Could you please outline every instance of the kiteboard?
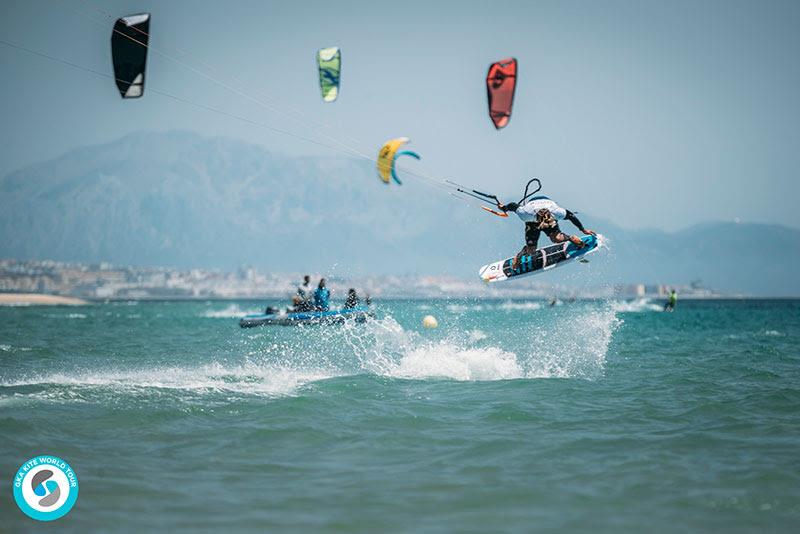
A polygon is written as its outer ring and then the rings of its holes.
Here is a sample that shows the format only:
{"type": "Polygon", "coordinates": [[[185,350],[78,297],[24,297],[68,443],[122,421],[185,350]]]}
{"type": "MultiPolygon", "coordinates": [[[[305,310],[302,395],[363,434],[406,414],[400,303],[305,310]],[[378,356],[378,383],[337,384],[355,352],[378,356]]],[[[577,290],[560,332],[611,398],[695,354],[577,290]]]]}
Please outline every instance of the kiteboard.
{"type": "Polygon", "coordinates": [[[521,256],[517,269],[512,269],[513,257],[483,266],[478,272],[484,282],[494,282],[536,274],[565,264],[577,259],[581,259],[585,256],[597,250],[600,240],[597,236],[588,235],[581,238],[585,245],[581,248],[568,241],[547,246],[536,250],[534,254],[521,256]]]}

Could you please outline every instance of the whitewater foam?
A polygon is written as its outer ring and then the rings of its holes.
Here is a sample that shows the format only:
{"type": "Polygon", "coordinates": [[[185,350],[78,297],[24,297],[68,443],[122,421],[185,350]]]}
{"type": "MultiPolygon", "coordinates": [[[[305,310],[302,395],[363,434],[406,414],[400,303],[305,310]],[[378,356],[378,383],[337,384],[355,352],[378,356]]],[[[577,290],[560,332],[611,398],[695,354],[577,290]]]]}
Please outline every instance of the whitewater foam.
{"type": "Polygon", "coordinates": [[[651,299],[646,298],[642,298],[631,301],[616,301],[612,302],[612,307],[615,312],[626,313],[657,312],[663,311],[663,307],[652,302],[651,299]]]}
{"type": "Polygon", "coordinates": [[[239,318],[244,315],[258,313],[260,311],[252,311],[254,310],[246,311],[242,310],[237,304],[232,304],[221,310],[217,309],[206,310],[200,315],[205,318],[222,318],[226,319],[235,318],[239,318]]]}
{"type": "Polygon", "coordinates": [[[540,302],[536,302],[526,301],[522,302],[506,301],[499,305],[498,304],[498,309],[509,311],[517,311],[534,310],[538,310],[542,308],[542,304],[540,302]]]}
{"type": "Polygon", "coordinates": [[[601,374],[604,368],[608,350],[613,334],[622,323],[613,308],[604,308],[589,311],[581,314],[564,314],[556,318],[555,324],[537,328],[530,333],[529,344],[532,355],[527,368],[527,378],[596,378],[601,374]]]}
{"type": "Polygon", "coordinates": [[[452,313],[458,314],[462,314],[466,312],[473,311],[481,311],[485,308],[483,305],[475,304],[471,305],[459,304],[450,304],[446,306],[446,310],[452,313]]]}
{"type": "Polygon", "coordinates": [[[488,336],[486,333],[478,329],[467,331],[469,343],[473,344],[483,340],[487,338],[488,336]]]}
{"type": "Polygon", "coordinates": [[[555,324],[539,324],[528,330],[519,332],[516,337],[526,339],[525,350],[510,350],[496,346],[474,347],[475,342],[486,340],[489,336],[481,330],[453,331],[444,340],[430,341],[417,333],[407,331],[391,317],[371,322],[366,329],[351,329],[346,336],[350,346],[358,356],[360,371],[382,376],[419,379],[430,378],[446,378],[456,380],[504,380],[514,378],[595,378],[602,373],[607,352],[614,332],[622,323],[613,308],[605,307],[600,309],[592,309],[576,314],[563,314],[555,319],[555,324]]]}
{"type": "Polygon", "coordinates": [[[465,349],[446,342],[442,342],[415,348],[401,358],[398,364],[386,372],[388,376],[411,379],[442,378],[464,381],[504,380],[523,377],[523,371],[519,365],[515,354],[493,347],[479,349],[471,348],[465,349]]]}
{"type": "Polygon", "coordinates": [[[0,344],[0,351],[7,352],[28,352],[34,350],[29,347],[15,347],[9,344],[0,344]]]}
{"type": "MultiPolygon", "coordinates": [[[[226,396],[284,397],[294,395],[305,386],[316,381],[343,376],[370,375],[396,379],[474,381],[488,381],[555,377],[591,379],[601,376],[612,335],[621,322],[613,305],[566,309],[553,313],[532,315],[505,329],[505,321],[490,327],[462,329],[455,325],[433,331],[406,329],[391,316],[369,320],[363,324],[349,322],[334,328],[316,327],[245,332],[237,333],[226,348],[209,355],[195,366],[184,363],[165,365],[154,362],[133,368],[127,366],[49,370],[0,380],[0,388],[33,387],[33,391],[7,391],[28,398],[71,400],[87,399],[102,400],[130,395],[144,402],[171,392],[180,399],[213,396],[220,393],[226,396]]],[[[214,316],[240,316],[242,310],[232,305],[223,310],[206,310],[214,316]]],[[[7,345],[2,345],[3,353],[15,350],[7,345]]]]}
{"type": "Polygon", "coordinates": [[[265,365],[249,362],[239,365],[228,366],[213,362],[196,368],[180,367],[157,367],[142,369],[115,369],[100,371],[80,371],[72,373],[56,373],[31,376],[9,382],[0,382],[0,387],[43,386],[61,386],[69,388],[91,388],[138,396],[147,394],[149,390],[179,390],[196,393],[230,393],[271,397],[291,395],[299,388],[307,383],[335,376],[333,372],[320,370],[315,371],[265,365]]]}
{"type": "Polygon", "coordinates": [[[88,316],[82,313],[78,313],[56,314],[51,313],[43,315],[44,317],[57,319],[86,319],[88,316]]]}

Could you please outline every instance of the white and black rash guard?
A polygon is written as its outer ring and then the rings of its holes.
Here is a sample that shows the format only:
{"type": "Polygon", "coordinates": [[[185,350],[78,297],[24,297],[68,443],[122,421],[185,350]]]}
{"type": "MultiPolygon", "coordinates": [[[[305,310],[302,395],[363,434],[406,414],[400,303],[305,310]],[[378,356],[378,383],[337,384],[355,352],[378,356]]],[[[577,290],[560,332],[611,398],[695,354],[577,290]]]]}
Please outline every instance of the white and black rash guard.
{"type": "Polygon", "coordinates": [[[520,219],[526,223],[535,221],[537,213],[543,209],[547,209],[557,221],[568,220],[574,224],[579,230],[584,231],[583,225],[572,212],[560,206],[554,201],[544,196],[534,197],[534,198],[517,208],[515,212],[520,219]]]}
{"type": "Polygon", "coordinates": [[[302,283],[297,289],[297,293],[303,300],[303,301],[307,302],[311,300],[313,296],[313,292],[311,288],[310,284],[302,283]]]}

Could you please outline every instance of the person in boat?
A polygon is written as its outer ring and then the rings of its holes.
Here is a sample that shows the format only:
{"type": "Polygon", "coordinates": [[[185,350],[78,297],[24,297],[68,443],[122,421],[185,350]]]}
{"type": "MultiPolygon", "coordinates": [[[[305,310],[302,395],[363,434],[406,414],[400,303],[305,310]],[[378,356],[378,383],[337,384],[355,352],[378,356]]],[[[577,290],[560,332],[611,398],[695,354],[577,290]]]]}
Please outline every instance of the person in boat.
{"type": "Polygon", "coordinates": [[[294,300],[293,298],[294,310],[297,311],[308,311],[312,309],[313,294],[314,292],[310,284],[310,276],[306,274],[303,278],[303,283],[298,286],[296,294],[300,299],[300,304],[294,304],[294,300]]]}
{"type": "Polygon", "coordinates": [[[666,302],[664,307],[664,311],[670,311],[668,312],[674,311],[675,306],[678,298],[676,290],[673,288],[670,292],[668,298],[667,302],[666,302]]]}
{"type": "Polygon", "coordinates": [[[504,212],[514,212],[525,224],[525,245],[515,257],[512,263],[512,268],[517,269],[521,256],[528,255],[533,255],[536,251],[540,235],[543,231],[553,243],[560,243],[568,240],[580,248],[586,244],[577,236],[564,234],[559,227],[558,222],[562,220],[568,220],[586,235],[597,235],[594,231],[585,228],[573,212],[560,206],[554,201],[545,196],[534,196],[527,199],[527,195],[519,203],[513,202],[505,204],[498,204],[498,208],[504,212]]]}
{"type": "Polygon", "coordinates": [[[330,292],[326,286],[326,280],[323,278],[320,280],[317,288],[314,292],[314,305],[316,310],[323,311],[329,311],[330,292]]]}
{"type": "Polygon", "coordinates": [[[351,287],[348,291],[347,297],[344,306],[345,309],[352,309],[358,307],[360,303],[360,300],[355,289],[351,287]]]}
{"type": "Polygon", "coordinates": [[[299,312],[308,311],[308,307],[304,303],[303,299],[298,295],[292,295],[292,306],[286,311],[290,313],[295,313],[299,312]]]}

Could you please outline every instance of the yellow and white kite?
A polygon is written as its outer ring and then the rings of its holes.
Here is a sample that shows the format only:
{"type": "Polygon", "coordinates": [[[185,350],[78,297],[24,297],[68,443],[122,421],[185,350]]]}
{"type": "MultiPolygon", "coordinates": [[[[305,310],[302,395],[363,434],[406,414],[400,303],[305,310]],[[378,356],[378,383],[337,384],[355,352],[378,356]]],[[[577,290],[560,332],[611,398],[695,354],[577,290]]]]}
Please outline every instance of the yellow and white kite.
{"type": "Polygon", "coordinates": [[[420,156],[414,152],[410,151],[397,151],[411,139],[404,137],[388,140],[379,151],[377,161],[377,168],[379,176],[384,183],[389,184],[392,178],[399,185],[403,185],[396,173],[395,164],[397,158],[404,155],[420,160],[420,156]]]}

